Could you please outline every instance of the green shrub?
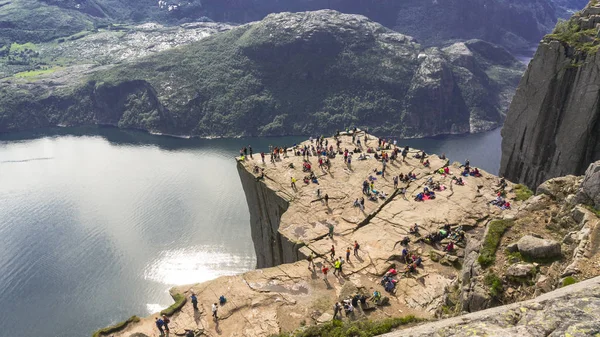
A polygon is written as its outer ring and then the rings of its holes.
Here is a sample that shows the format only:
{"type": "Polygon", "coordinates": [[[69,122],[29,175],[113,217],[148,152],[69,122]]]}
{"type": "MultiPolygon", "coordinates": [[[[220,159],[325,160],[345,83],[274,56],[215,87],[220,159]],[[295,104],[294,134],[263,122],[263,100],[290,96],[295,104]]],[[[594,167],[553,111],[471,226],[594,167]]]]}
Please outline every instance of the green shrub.
{"type": "Polygon", "coordinates": [[[574,284],[578,282],[574,277],[570,276],[564,278],[562,283],[562,287],[565,287],[574,284]]]}
{"type": "Polygon", "coordinates": [[[93,333],[92,337],[97,337],[106,336],[113,333],[123,330],[126,327],[131,323],[139,322],[140,321],[139,317],[138,317],[134,315],[125,321],[116,324],[112,326],[108,327],[98,330],[93,333]]]}
{"type": "Polygon", "coordinates": [[[272,337],[352,337],[356,336],[365,337],[369,337],[387,333],[400,326],[422,321],[423,320],[410,315],[405,317],[395,318],[389,318],[378,321],[364,320],[344,322],[337,320],[332,321],[319,325],[309,327],[303,331],[288,333],[281,333],[277,335],[272,335],[272,337]]]}
{"type": "Polygon", "coordinates": [[[503,291],[502,281],[501,280],[496,274],[492,273],[487,273],[484,279],[484,283],[490,288],[489,293],[492,297],[497,299],[498,298],[502,295],[503,291]]]}
{"type": "Polygon", "coordinates": [[[488,228],[487,235],[485,236],[483,244],[478,259],[479,264],[483,267],[487,267],[491,265],[495,262],[495,254],[499,244],[502,236],[506,230],[514,224],[514,221],[510,220],[494,220],[489,223],[488,228]]]}
{"type": "Polygon", "coordinates": [[[176,312],[182,308],[186,301],[186,297],[182,294],[177,293],[177,294],[172,295],[173,300],[174,299],[175,303],[160,312],[161,315],[164,315],[171,316],[176,312]]]}
{"type": "Polygon", "coordinates": [[[514,190],[516,195],[516,200],[519,201],[524,201],[528,199],[534,194],[532,190],[530,190],[527,186],[520,184],[514,186],[514,190]]]}
{"type": "Polygon", "coordinates": [[[591,29],[583,30],[573,18],[569,20],[559,20],[552,34],[547,35],[546,38],[560,41],[578,50],[587,54],[592,54],[597,52],[599,47],[597,38],[596,37],[598,30],[593,28],[591,29]]]}

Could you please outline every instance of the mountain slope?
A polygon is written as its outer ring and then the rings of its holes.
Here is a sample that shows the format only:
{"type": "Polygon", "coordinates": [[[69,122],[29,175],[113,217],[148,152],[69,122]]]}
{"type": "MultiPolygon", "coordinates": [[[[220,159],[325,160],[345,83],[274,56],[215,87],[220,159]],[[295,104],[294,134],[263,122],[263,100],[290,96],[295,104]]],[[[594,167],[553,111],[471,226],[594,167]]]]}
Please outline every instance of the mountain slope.
{"type": "Polygon", "coordinates": [[[62,87],[55,82],[50,87],[47,81],[23,84],[6,82],[1,100],[7,103],[0,108],[0,132],[58,124],[69,125],[99,123],[173,134],[209,136],[274,135],[332,132],[341,127],[363,126],[382,134],[405,136],[424,136],[449,133],[477,132],[498,126],[522,69],[521,65],[503,49],[478,41],[456,44],[442,50],[436,48],[422,49],[412,38],[394,32],[364,17],[326,11],[274,14],[257,23],[242,26],[189,45],[106,70],[99,70],[86,79],[84,85],[62,87]],[[36,96],[20,95],[19,90],[32,92],[36,96]]]}

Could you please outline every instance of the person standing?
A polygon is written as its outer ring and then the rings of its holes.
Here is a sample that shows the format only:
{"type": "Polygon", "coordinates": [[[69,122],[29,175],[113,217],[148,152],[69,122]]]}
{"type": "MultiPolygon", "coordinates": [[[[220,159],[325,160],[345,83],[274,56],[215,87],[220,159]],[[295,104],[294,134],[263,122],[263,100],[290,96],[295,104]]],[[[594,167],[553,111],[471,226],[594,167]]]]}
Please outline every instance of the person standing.
{"type": "Polygon", "coordinates": [[[330,250],[330,256],[331,260],[333,260],[335,256],[335,248],[333,244],[330,250]]]}
{"type": "Polygon", "coordinates": [[[354,242],[354,256],[358,257],[358,251],[360,247],[360,246],[356,240],[354,242]]]}
{"type": "Polygon", "coordinates": [[[333,224],[329,224],[328,227],[328,236],[331,238],[329,239],[333,239],[334,229],[334,228],[333,224]]]}
{"type": "Polygon", "coordinates": [[[297,190],[296,184],[295,184],[297,180],[293,177],[291,177],[291,187],[294,191],[297,190]]]}
{"type": "Polygon", "coordinates": [[[313,269],[315,269],[314,258],[312,251],[307,258],[308,264],[308,269],[311,270],[311,265],[313,269]]]}
{"type": "Polygon", "coordinates": [[[166,333],[166,336],[168,337],[170,332],[168,324],[170,323],[170,319],[164,314],[163,313],[162,317],[164,324],[164,329],[166,333]]]}
{"type": "Polygon", "coordinates": [[[349,246],[346,251],[346,259],[349,263],[350,261],[350,253],[351,251],[349,246]]]}
{"type": "Polygon", "coordinates": [[[265,156],[264,152],[261,152],[261,155],[262,163],[265,164],[265,156]]]}
{"type": "Polygon", "coordinates": [[[322,271],[323,275],[323,279],[326,280],[327,280],[327,274],[329,270],[329,268],[324,265],[326,264],[323,264],[322,271]]]}
{"type": "Polygon", "coordinates": [[[164,322],[161,318],[157,317],[155,323],[159,331],[161,337],[162,336],[164,335],[164,331],[163,326],[164,326],[164,322]]]}
{"type": "Polygon", "coordinates": [[[398,187],[398,176],[394,176],[393,181],[394,185],[394,189],[397,189],[398,187]]]}
{"type": "Polygon", "coordinates": [[[212,315],[214,319],[214,320],[218,320],[218,314],[217,316],[218,307],[217,303],[213,303],[212,308],[212,315]]]}
{"type": "Polygon", "coordinates": [[[341,256],[339,259],[334,262],[334,270],[333,275],[340,274],[341,272],[341,256]]]}
{"type": "Polygon", "coordinates": [[[338,312],[340,315],[341,313],[341,304],[338,302],[336,302],[334,306],[334,313],[333,318],[334,320],[337,319],[338,312]]]}
{"type": "Polygon", "coordinates": [[[329,198],[328,194],[325,194],[324,198],[326,206],[327,205],[328,207],[328,202],[329,198]]]}
{"type": "Polygon", "coordinates": [[[252,145],[248,145],[249,152],[250,154],[250,158],[253,159],[253,150],[251,146],[252,145]]]}
{"type": "Polygon", "coordinates": [[[193,292],[191,296],[190,296],[193,307],[194,310],[198,310],[197,303],[198,305],[198,301],[196,296],[193,292]]]}

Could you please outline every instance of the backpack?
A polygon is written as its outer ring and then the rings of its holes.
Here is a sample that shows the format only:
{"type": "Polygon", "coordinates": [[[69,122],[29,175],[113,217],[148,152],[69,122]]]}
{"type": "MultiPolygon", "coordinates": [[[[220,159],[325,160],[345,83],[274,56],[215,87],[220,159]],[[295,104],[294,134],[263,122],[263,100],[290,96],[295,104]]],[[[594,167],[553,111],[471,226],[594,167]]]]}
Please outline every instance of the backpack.
{"type": "Polygon", "coordinates": [[[360,246],[357,242],[355,245],[355,249],[357,250],[361,247],[360,246]]]}
{"type": "Polygon", "coordinates": [[[164,323],[166,324],[170,323],[170,319],[167,317],[164,318],[164,323]]]}

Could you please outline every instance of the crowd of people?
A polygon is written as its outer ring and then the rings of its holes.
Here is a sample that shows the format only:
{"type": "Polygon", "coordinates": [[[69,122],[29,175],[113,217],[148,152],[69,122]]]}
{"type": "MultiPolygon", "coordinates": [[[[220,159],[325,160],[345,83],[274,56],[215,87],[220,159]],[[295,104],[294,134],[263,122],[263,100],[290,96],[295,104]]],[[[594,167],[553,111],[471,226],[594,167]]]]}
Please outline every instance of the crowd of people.
{"type": "MultiPolygon", "coordinates": [[[[291,147],[270,147],[271,162],[279,161],[287,156],[288,151],[303,158],[302,171],[304,175],[303,180],[306,185],[319,183],[319,178],[312,164],[311,157],[315,157],[322,174],[330,171],[334,160],[339,157],[349,172],[354,172],[352,166],[353,156],[358,155],[357,160],[362,161],[374,159],[377,164],[363,181],[361,195],[353,200],[353,206],[364,212],[366,207],[365,201],[377,202],[389,198],[390,194],[385,193],[378,184],[378,179],[392,180],[394,195],[401,195],[406,199],[407,187],[419,178],[413,165],[407,163],[408,154],[413,153],[412,158],[419,159],[419,165],[425,168],[431,168],[432,162],[431,157],[424,151],[411,151],[409,147],[398,147],[395,140],[381,138],[377,139],[377,143],[370,146],[369,141],[373,141],[368,135],[355,129],[346,133],[352,137],[352,146],[342,146],[342,136],[338,131],[331,141],[324,137],[310,138],[308,143],[291,147]],[[412,168],[409,172],[389,175],[388,165],[394,163],[412,168]]],[[[465,233],[462,227],[447,224],[432,232],[421,236],[419,224],[414,224],[409,231],[409,235],[416,237],[416,241],[436,246],[444,240],[442,250],[451,253],[455,251],[455,245],[464,245],[465,233]]],[[[402,241],[402,261],[405,266],[399,270],[392,268],[382,277],[380,284],[386,292],[394,294],[399,277],[408,277],[423,267],[423,257],[409,249],[410,237],[405,237],[402,241]]],[[[354,247],[345,249],[346,258],[337,255],[335,245],[331,246],[329,253],[329,262],[323,262],[319,270],[326,281],[331,266],[335,277],[344,277],[344,264],[350,261],[352,250],[358,258],[359,246],[355,240],[354,247]]],[[[460,167],[460,174],[454,175],[447,161],[442,167],[434,169],[432,173],[439,174],[442,178],[451,177],[451,183],[463,187],[468,179],[483,177],[478,168],[472,167],[468,159],[460,167]]],[[[415,192],[414,201],[420,202],[436,199],[438,193],[450,188],[433,176],[429,176],[423,185],[415,192]]],[[[347,316],[352,315],[358,299],[362,304],[366,298],[358,297],[335,303],[334,317],[342,313],[342,308],[347,316]]],[[[510,208],[510,203],[505,199],[507,183],[502,179],[498,185],[497,196],[489,203],[504,209],[510,208]]],[[[316,273],[315,256],[311,253],[308,258],[308,269],[316,273]]],[[[253,155],[249,145],[240,152],[241,156],[253,155]]],[[[333,240],[334,226],[330,224],[328,235],[333,240]]],[[[381,293],[375,291],[372,298],[378,301],[381,297],[381,293]]],[[[317,191],[317,200],[324,200],[319,187],[317,191]]],[[[295,177],[291,178],[292,189],[297,190],[295,177]]],[[[255,173],[265,174],[255,166],[255,173]]],[[[439,159],[447,160],[444,153],[439,159]]],[[[260,154],[264,164],[264,153],[260,154]]],[[[289,168],[295,168],[290,163],[289,168]]]]}

